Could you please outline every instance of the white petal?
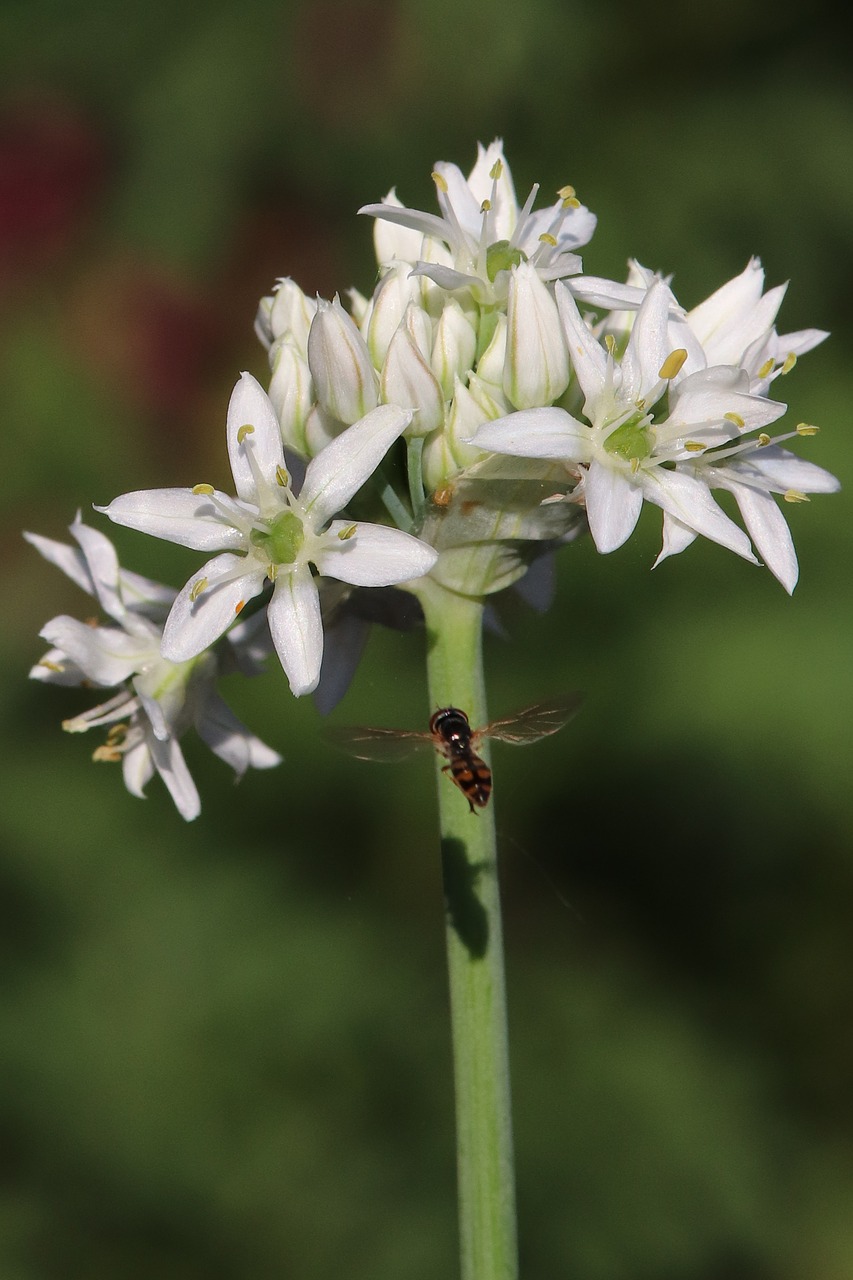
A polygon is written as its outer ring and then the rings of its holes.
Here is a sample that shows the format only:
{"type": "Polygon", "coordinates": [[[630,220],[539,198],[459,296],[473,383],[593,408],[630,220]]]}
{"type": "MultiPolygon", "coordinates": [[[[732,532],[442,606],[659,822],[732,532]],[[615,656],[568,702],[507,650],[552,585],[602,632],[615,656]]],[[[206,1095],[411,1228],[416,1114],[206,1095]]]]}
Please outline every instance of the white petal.
{"type": "Polygon", "coordinates": [[[272,599],[267,610],[269,626],[274,645],[294,695],[299,696],[312,691],[318,684],[323,652],[323,632],[318,589],[309,568],[305,566],[288,573],[279,572],[272,599]]]}
{"type": "Polygon", "coordinates": [[[671,290],[664,281],[656,281],[649,289],[636,317],[621,364],[622,378],[621,395],[633,401],[645,400],[649,407],[659,398],[664,385],[659,372],[670,352],[668,329],[670,310],[676,306],[671,290]]]}
{"type": "Polygon", "coordinates": [[[171,738],[166,741],[159,741],[151,735],[146,739],[155,768],[162,778],[180,814],[185,820],[190,821],[197,817],[201,809],[198,793],[176,738],[171,738]]]}
{"type": "MultiPolygon", "coordinates": [[[[122,495],[105,507],[95,506],[96,510],[108,516],[113,522],[200,551],[224,550],[241,547],[244,541],[244,534],[220,514],[207,495],[194,493],[190,487],[136,491],[122,495]]],[[[233,500],[223,493],[215,492],[211,496],[227,506],[233,505],[233,500]]]]}
{"type": "Polygon", "coordinates": [[[154,766],[150,750],[142,736],[137,743],[125,751],[122,757],[122,766],[124,783],[128,791],[134,796],[144,799],[144,788],[153,776],[154,772],[154,766]]]}
{"type": "MultiPolygon", "coordinates": [[[[771,487],[781,493],[789,489],[795,489],[805,493],[833,493],[841,489],[840,481],[830,472],[778,446],[769,445],[746,456],[742,470],[748,475],[751,471],[763,482],[765,487],[771,487]]],[[[726,470],[736,472],[742,469],[735,463],[726,470]]]]}
{"type": "Polygon", "coordinates": [[[271,402],[256,379],[248,373],[243,372],[232,393],[228,406],[226,431],[229,458],[238,496],[245,502],[257,505],[258,497],[255,475],[250,460],[250,453],[257,467],[270,484],[275,482],[276,467],[284,467],[284,457],[279,422],[271,402]],[[252,428],[251,432],[244,431],[247,426],[252,428]]]}
{"type": "Polygon", "coordinates": [[[392,405],[380,405],[329,443],[308,465],[299,497],[316,530],[340,511],[374,471],[393,442],[399,437],[411,420],[411,413],[392,405]]]}
{"type": "Polygon", "coordinates": [[[164,627],[161,651],[163,657],[172,662],[184,662],[197,656],[212,645],[238,616],[244,604],[262,590],[266,575],[254,560],[226,553],[206,563],[188,582],[176,598],[164,627]],[[205,578],[208,583],[199,591],[198,586],[205,578]],[[241,566],[246,566],[246,572],[241,572],[241,566]]]}
{"type": "Polygon", "coordinates": [[[152,657],[151,644],[114,627],[92,627],[69,616],[59,616],[50,621],[39,634],[70,658],[89,680],[104,687],[120,684],[152,657]]]}
{"type": "Polygon", "coordinates": [[[593,401],[600,394],[605,382],[608,356],[581,316],[571,290],[563,283],[556,286],[556,296],[558,309],[564,328],[570,361],[586,400],[593,401]]]}
{"type": "Polygon", "coordinates": [[[776,500],[770,495],[747,485],[731,484],[730,489],[734,495],[748,531],[765,564],[788,592],[792,593],[798,579],[798,563],[790,531],[776,500]]]}
{"type": "Polygon", "coordinates": [[[120,569],[117,555],[112,543],[103,533],[84,524],[78,514],[69,530],[80,547],[86,561],[101,607],[109,616],[118,621],[124,618],[126,610],[120,595],[119,581],[120,569]]]}
{"type": "Polygon", "coordinates": [[[575,419],[564,410],[552,407],[540,407],[509,414],[479,427],[471,442],[481,449],[525,457],[556,459],[578,462],[588,462],[592,455],[592,434],[590,428],[575,419]]]}
{"type": "Polygon", "coordinates": [[[677,518],[701,535],[724,546],[753,563],[757,563],[751,549],[748,537],[722,510],[713,499],[707,484],[682,472],[659,469],[639,472],[645,499],[654,503],[677,518]]]}
{"type": "Polygon", "coordinates": [[[668,511],[663,511],[663,543],[662,548],[652,567],[656,567],[667,558],[683,551],[697,539],[697,532],[690,528],[668,511]]]}
{"type": "Polygon", "coordinates": [[[209,691],[205,697],[196,719],[196,728],[200,736],[216,755],[232,767],[238,776],[242,776],[248,768],[269,768],[281,764],[282,757],[249,731],[216,693],[209,691]]]}
{"type": "Polygon", "coordinates": [[[358,213],[384,220],[400,226],[415,229],[423,235],[431,236],[442,240],[446,238],[448,230],[447,225],[443,219],[437,215],[383,202],[379,204],[365,205],[359,209],[358,213]]]}
{"type": "Polygon", "coordinates": [[[320,573],[354,585],[363,586],[385,586],[422,576],[430,571],[438,558],[435,549],[415,537],[389,527],[358,522],[355,535],[344,540],[337,539],[337,533],[347,528],[346,522],[334,522],[330,528],[327,542],[316,564],[320,573]]]}
{"type": "Polygon", "coordinates": [[[639,486],[631,482],[624,473],[594,460],[590,465],[584,484],[588,520],[591,533],[597,549],[601,553],[609,553],[621,546],[631,534],[636,526],[642,506],[643,495],[639,486]]]}
{"type": "Polygon", "coordinates": [[[85,558],[80,550],[63,543],[29,532],[24,532],[23,536],[45,559],[63,572],[89,595],[95,596],[95,587],[85,558]]]}

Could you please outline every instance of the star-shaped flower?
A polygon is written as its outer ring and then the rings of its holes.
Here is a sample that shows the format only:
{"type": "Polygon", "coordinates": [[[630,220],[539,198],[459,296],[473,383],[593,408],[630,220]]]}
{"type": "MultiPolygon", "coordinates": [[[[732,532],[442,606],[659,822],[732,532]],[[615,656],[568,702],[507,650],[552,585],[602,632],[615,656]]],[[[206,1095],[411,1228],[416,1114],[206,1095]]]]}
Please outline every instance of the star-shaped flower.
{"type": "MultiPolygon", "coordinates": [[[[673,385],[687,352],[669,346],[669,319],[679,311],[668,285],[659,279],[651,285],[635,319],[622,359],[617,359],[613,342],[600,343],[581,316],[570,292],[558,284],[557,295],[573,368],[584,399],[584,421],[555,406],[523,411],[480,426],[473,441],[478,447],[521,456],[564,460],[575,468],[581,486],[571,496],[584,498],[591,532],[599,552],[609,552],[622,545],[635,528],[644,500],[663,508],[670,555],[700,533],[754,562],[748,536],[714,502],[710,487],[732,487],[733,443],[776,420],[785,410],[785,405],[750,393],[747,371],[726,365],[701,369],[673,385]],[[714,458],[720,459],[720,470],[710,471],[714,458]]],[[[765,537],[755,541],[769,563],[778,563],[765,537]]],[[[757,484],[753,454],[751,482],[741,461],[743,488],[757,484]]],[[[747,523],[755,537],[759,517],[747,523]]],[[[754,443],[765,446],[769,439],[761,435],[754,443]]]]}
{"type": "MultiPolygon", "coordinates": [[[[499,139],[485,148],[478,143],[478,159],[467,179],[456,165],[438,161],[433,172],[440,215],[404,208],[392,190],[382,203],[364,206],[358,211],[395,226],[393,232],[377,232],[377,254],[381,263],[398,260],[414,263],[414,273],[427,276],[443,289],[453,291],[467,288],[482,306],[505,302],[512,267],[529,261],[543,281],[550,282],[580,273],[582,263],[575,250],[591,240],[597,218],[579,202],[572,187],[562,187],[553,206],[534,211],[533,206],[540,187],[534,184],[523,206],[519,207],[511,174],[499,139]]],[[[577,286],[590,301],[604,293],[614,305],[615,290],[627,305],[634,304],[636,291],[594,278],[583,278],[577,286]]]]}
{"type": "Polygon", "coordinates": [[[115,625],[90,625],[63,614],[49,621],[39,634],[53,646],[31,670],[31,677],[46,683],[120,689],[110,700],[64,722],[64,729],[76,733],[100,726],[110,726],[106,743],[95,751],[95,760],[121,761],[127,790],[140,797],[155,771],[162,777],[181,815],[189,821],[198,815],[201,804],[178,741],[191,724],[211,749],[241,776],[248,767],[267,768],[279,764],[282,758],[243,726],[214,689],[221,667],[220,655],[209,652],[184,663],[172,663],[161,656],[162,623],[176,594],[172,589],[121,568],[112,544],[102,533],[83,524],[78,514],[70,529],[77,548],[31,533],[23,535],[40,553],[98,601],[102,609],[115,625]]]}
{"type": "Polygon", "coordinates": [[[227,442],[237,496],[231,497],[206,484],[188,488],[139,491],[121,496],[101,510],[118,523],[198,550],[219,552],[178,594],[164,628],[162,653],[172,661],[186,661],[202,652],[227,630],[249,600],[273,584],[267,612],[272,641],[295,695],[307,694],[318,684],[323,652],[323,631],[316,573],[358,586],[385,586],[428,574],[438,556],[432,548],[412,536],[383,525],[333,519],[355,495],[411,420],[411,414],[393,405],[380,405],[330,442],[308,463],[300,493],[294,493],[274,409],[256,379],[244,372],[233,391],[227,415],[227,442]]]}

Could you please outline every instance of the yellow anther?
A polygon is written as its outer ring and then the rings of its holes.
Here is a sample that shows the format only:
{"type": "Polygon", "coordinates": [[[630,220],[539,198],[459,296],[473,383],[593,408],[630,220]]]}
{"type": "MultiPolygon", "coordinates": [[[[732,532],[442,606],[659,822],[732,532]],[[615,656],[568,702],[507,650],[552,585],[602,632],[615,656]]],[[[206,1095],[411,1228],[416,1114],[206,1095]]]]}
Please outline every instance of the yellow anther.
{"type": "Polygon", "coordinates": [[[350,540],[355,534],[357,530],[357,525],[354,523],[338,532],[337,537],[342,541],[350,540]]]}
{"type": "Polygon", "coordinates": [[[235,614],[238,615],[240,614],[245,606],[245,600],[241,600],[236,603],[235,608],[235,614]]]}
{"type": "Polygon", "coordinates": [[[123,742],[127,734],[129,726],[125,723],[120,723],[111,727],[106,738],[107,746],[114,747],[123,742]]]}
{"type": "Polygon", "coordinates": [[[253,434],[255,429],[253,425],[248,423],[243,425],[238,429],[237,436],[237,440],[238,444],[242,444],[247,435],[253,434]]]}
{"type": "Polygon", "coordinates": [[[541,234],[539,237],[539,241],[555,247],[558,243],[555,237],[551,234],[546,232],[541,234]]]}
{"type": "Polygon", "coordinates": [[[436,171],[433,171],[431,176],[437,188],[442,192],[446,194],[448,190],[448,184],[442,175],[436,171]]]}
{"type": "Polygon", "coordinates": [[[771,443],[771,437],[766,433],[760,433],[757,439],[757,443],[759,447],[765,447],[771,443]]]}
{"type": "Polygon", "coordinates": [[[191,603],[195,603],[202,592],[204,591],[208,584],[208,577],[202,577],[194,583],[190,591],[189,598],[191,603]]]}
{"type": "Polygon", "coordinates": [[[38,665],[50,671],[60,674],[65,670],[64,666],[47,659],[42,659],[38,665]]]}
{"type": "Polygon", "coordinates": [[[704,452],[707,446],[701,442],[695,441],[686,441],[684,447],[686,451],[693,453],[704,452]]]}
{"type": "Polygon", "coordinates": [[[616,340],[613,334],[607,333],[604,338],[604,344],[610,355],[614,354],[616,350],[616,340]]]}
{"type": "Polygon", "coordinates": [[[640,466],[640,458],[634,457],[630,459],[631,474],[636,475],[639,470],[640,466]]]}
{"type": "Polygon", "coordinates": [[[784,361],[781,367],[781,373],[784,375],[791,371],[797,362],[797,357],[795,353],[789,352],[784,361]]]}
{"type": "Polygon", "coordinates": [[[120,751],[102,744],[93,752],[92,759],[95,762],[117,763],[121,761],[122,755],[120,751]]]}
{"type": "Polygon", "coordinates": [[[278,464],[275,472],[277,484],[282,487],[288,487],[290,482],[289,480],[289,476],[285,468],[278,464]]]}
{"type": "Polygon", "coordinates": [[[723,415],[724,420],[733,423],[739,430],[743,430],[745,426],[745,420],[738,414],[734,412],[729,412],[723,415]]]}
{"type": "Polygon", "coordinates": [[[485,213],[490,211],[492,206],[490,200],[487,198],[482,201],[480,208],[480,213],[485,213]]]}
{"type": "Polygon", "coordinates": [[[278,568],[277,564],[271,562],[267,565],[266,574],[267,579],[272,583],[274,583],[276,579],[278,568]]]}
{"type": "Polygon", "coordinates": [[[196,496],[207,496],[212,495],[215,491],[212,485],[204,483],[194,485],[191,492],[196,496]]]}
{"type": "Polygon", "coordinates": [[[810,500],[807,495],[800,491],[792,489],[788,489],[783,495],[784,501],[791,503],[798,503],[811,501],[810,500]]]}
{"type": "Polygon", "coordinates": [[[762,379],[769,377],[775,366],[775,362],[773,358],[770,358],[758,369],[758,377],[762,379]]]}
{"type": "Polygon", "coordinates": [[[796,434],[803,436],[811,436],[816,435],[819,431],[819,427],[813,424],[799,423],[796,428],[796,434]]]}
{"type": "Polygon", "coordinates": [[[497,159],[489,172],[489,176],[494,180],[499,180],[502,175],[503,169],[503,163],[501,159],[497,159]]]}
{"type": "Polygon", "coordinates": [[[577,201],[575,188],[571,185],[567,184],[560,188],[556,193],[563,202],[564,206],[579,207],[579,201],[577,201]]]}
{"type": "Polygon", "coordinates": [[[662,379],[669,380],[673,378],[679,373],[685,362],[688,354],[686,349],[674,349],[667,357],[664,361],[658,372],[658,376],[662,379]]]}

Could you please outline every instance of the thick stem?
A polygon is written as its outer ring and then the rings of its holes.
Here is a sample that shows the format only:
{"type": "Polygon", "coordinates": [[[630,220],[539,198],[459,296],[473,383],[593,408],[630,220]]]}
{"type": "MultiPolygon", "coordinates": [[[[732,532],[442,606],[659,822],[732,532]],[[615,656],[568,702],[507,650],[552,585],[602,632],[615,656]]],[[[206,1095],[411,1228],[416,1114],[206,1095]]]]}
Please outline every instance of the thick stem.
{"type": "MultiPolygon", "coordinates": [[[[504,966],[493,803],[472,813],[465,797],[440,767],[445,762],[437,755],[437,777],[446,914],[456,1105],[458,1189],[462,1280],[514,1280],[518,1276],[515,1199],[504,966]]],[[[429,580],[418,593],[426,616],[428,647],[428,678],[431,710],[452,705],[466,712],[473,728],[485,724],[487,716],[482,657],[482,602],[450,592],[429,580]]],[[[486,746],[477,749],[487,759],[486,746]]]]}

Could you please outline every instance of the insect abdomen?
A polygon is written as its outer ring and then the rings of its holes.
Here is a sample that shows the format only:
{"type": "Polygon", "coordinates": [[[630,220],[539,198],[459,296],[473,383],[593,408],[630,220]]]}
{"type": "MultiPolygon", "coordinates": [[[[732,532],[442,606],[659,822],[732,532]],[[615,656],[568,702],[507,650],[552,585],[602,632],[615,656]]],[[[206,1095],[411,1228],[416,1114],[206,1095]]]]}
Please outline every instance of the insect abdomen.
{"type": "Polygon", "coordinates": [[[472,809],[485,807],[489,800],[492,788],[492,777],[490,769],[480,757],[472,753],[468,755],[455,755],[450,759],[449,768],[452,779],[466,797],[472,809]]]}

